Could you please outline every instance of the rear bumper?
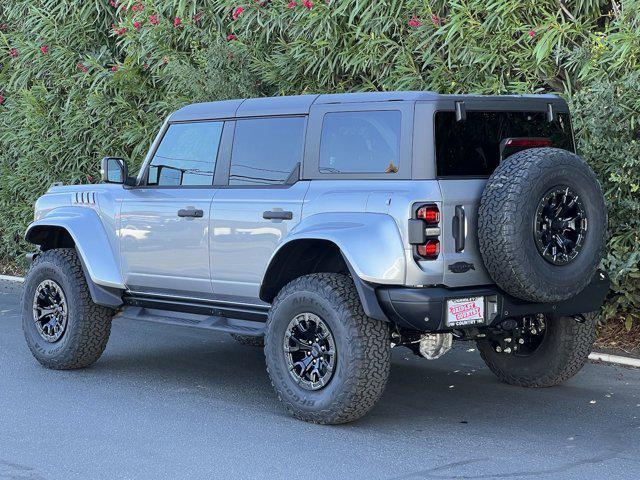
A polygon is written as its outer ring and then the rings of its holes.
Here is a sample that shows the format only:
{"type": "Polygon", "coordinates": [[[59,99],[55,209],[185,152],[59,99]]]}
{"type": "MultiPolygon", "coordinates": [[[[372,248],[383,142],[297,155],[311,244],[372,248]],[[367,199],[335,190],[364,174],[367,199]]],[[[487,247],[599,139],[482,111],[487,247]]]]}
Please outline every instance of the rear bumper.
{"type": "MultiPolygon", "coordinates": [[[[387,317],[401,327],[421,331],[434,331],[451,330],[446,324],[446,303],[448,299],[484,296],[487,300],[485,327],[496,324],[507,318],[523,316],[541,313],[557,316],[565,316],[591,312],[599,309],[608,293],[610,282],[605,273],[598,272],[591,283],[581,292],[571,299],[555,303],[533,303],[524,301],[511,296],[494,285],[469,288],[454,288],[438,287],[418,288],[381,286],[376,289],[376,294],[381,307],[387,317]]],[[[484,325],[473,325],[476,327],[484,325]]]]}

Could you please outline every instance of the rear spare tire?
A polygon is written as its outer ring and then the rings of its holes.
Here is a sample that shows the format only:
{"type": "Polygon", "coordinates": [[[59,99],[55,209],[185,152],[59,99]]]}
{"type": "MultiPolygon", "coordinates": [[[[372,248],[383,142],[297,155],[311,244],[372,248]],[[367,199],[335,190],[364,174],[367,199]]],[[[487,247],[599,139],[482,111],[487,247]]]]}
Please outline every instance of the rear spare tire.
{"type": "Polygon", "coordinates": [[[565,300],[576,295],[588,285],[597,269],[605,242],[606,224],[606,208],[601,188],[595,175],[586,162],[573,153],[558,148],[537,148],[520,151],[509,157],[498,166],[487,182],[481,198],[478,222],[479,246],[484,263],[489,273],[498,286],[515,297],[534,302],[553,302],[565,300]]]}

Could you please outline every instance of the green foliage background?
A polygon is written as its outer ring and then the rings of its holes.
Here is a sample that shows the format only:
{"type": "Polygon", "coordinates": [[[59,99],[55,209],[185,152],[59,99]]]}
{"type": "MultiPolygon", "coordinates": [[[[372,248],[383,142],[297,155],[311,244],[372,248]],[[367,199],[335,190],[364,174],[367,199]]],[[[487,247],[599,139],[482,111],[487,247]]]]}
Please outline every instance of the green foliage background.
{"type": "Polygon", "coordinates": [[[0,233],[0,261],[15,263],[28,248],[20,239],[31,217],[33,201],[54,181],[85,182],[98,178],[98,159],[105,154],[126,156],[133,165],[138,165],[165,116],[185,103],[251,96],[365,90],[431,90],[458,93],[560,93],[571,102],[579,151],[597,171],[606,193],[610,217],[610,241],[603,265],[613,277],[613,290],[605,311],[608,317],[624,317],[629,324],[638,317],[640,302],[640,196],[640,77],[640,0],[459,0],[303,1],[234,1],[184,0],[111,2],[107,0],[11,0],[0,4],[0,233]]]}

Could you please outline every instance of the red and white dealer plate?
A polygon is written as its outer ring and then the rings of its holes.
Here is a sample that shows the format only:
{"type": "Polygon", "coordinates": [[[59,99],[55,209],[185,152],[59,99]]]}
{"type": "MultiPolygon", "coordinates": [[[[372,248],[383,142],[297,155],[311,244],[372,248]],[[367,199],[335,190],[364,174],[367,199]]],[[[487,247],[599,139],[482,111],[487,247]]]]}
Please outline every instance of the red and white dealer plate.
{"type": "Polygon", "coordinates": [[[452,299],[447,301],[447,312],[446,325],[454,327],[459,326],[465,326],[485,323],[485,301],[484,297],[471,297],[469,298],[464,298],[452,299]]]}

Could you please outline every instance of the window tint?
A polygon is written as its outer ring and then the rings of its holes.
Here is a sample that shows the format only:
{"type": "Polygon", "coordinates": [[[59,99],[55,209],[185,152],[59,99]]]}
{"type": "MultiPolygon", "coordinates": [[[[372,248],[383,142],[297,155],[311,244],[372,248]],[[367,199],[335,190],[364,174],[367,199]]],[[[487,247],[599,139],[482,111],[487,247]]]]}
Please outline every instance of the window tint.
{"type": "Polygon", "coordinates": [[[466,120],[456,121],[455,112],[437,112],[435,116],[436,157],[438,176],[489,176],[500,162],[500,142],[506,138],[523,137],[542,137],[550,139],[552,146],[573,151],[573,139],[568,114],[558,113],[556,121],[548,122],[546,112],[491,112],[467,111],[466,120]]]}
{"type": "Polygon", "coordinates": [[[195,123],[173,124],[169,126],[150,164],[147,185],[212,185],[218,149],[223,126],[223,122],[201,122],[195,123]]]}
{"type": "Polygon", "coordinates": [[[400,147],[401,111],[364,111],[362,112],[344,112],[328,113],[324,116],[320,150],[319,169],[321,173],[397,173],[399,164],[400,147]]]}
{"type": "Polygon", "coordinates": [[[234,137],[229,180],[229,185],[266,185],[283,184],[292,173],[297,163],[302,162],[304,138],[305,118],[298,117],[288,118],[269,118],[238,120],[236,124],[234,137]]]}

